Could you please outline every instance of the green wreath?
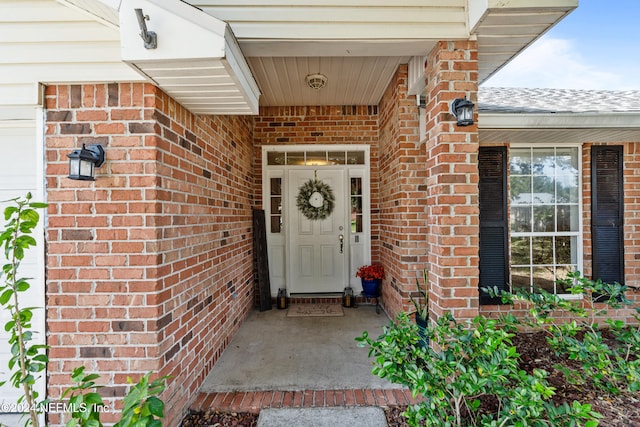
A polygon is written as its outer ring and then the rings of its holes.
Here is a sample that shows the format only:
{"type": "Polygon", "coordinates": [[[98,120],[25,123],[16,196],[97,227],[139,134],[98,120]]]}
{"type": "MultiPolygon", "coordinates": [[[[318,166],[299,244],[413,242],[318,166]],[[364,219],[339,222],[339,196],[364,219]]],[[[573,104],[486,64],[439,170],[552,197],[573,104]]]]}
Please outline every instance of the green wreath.
{"type": "Polygon", "coordinates": [[[310,220],[321,220],[326,218],[333,212],[335,199],[332,190],[330,186],[315,178],[309,180],[299,188],[299,193],[297,197],[297,206],[299,210],[304,216],[310,220]]]}

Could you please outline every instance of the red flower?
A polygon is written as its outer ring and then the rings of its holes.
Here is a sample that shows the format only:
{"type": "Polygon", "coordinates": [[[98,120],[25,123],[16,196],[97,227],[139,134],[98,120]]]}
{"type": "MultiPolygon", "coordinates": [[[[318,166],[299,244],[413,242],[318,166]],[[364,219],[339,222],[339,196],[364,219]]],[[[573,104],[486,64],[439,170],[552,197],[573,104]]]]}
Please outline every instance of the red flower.
{"type": "Polygon", "coordinates": [[[372,265],[367,265],[359,267],[355,277],[359,277],[365,280],[369,280],[384,279],[385,275],[383,266],[379,264],[372,265]]]}

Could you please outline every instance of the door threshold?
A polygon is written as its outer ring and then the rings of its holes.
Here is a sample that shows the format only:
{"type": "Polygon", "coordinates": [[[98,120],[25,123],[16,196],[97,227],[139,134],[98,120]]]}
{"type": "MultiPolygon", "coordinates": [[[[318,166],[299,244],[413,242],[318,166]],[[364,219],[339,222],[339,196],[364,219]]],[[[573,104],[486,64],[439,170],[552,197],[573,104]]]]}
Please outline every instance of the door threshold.
{"type": "Polygon", "coordinates": [[[342,297],[343,292],[329,292],[327,293],[291,293],[289,297],[296,298],[316,297],[323,298],[342,297]]]}
{"type": "Polygon", "coordinates": [[[337,292],[333,293],[291,293],[289,296],[289,304],[319,304],[323,303],[328,304],[334,304],[342,302],[342,292],[337,292]]]}

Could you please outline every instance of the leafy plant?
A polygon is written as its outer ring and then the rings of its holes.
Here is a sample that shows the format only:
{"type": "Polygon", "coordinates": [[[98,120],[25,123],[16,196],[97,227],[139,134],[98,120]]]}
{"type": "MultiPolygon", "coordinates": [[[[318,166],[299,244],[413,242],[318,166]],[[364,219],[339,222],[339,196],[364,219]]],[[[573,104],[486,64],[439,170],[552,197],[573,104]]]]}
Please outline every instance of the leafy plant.
{"type": "MultiPolygon", "coordinates": [[[[150,382],[151,371],[140,378],[138,382],[132,386],[123,400],[123,407],[120,420],[113,427],[162,427],[161,420],[164,416],[164,402],[158,396],[166,387],[166,377],[162,377],[150,382]]],[[[106,406],[97,390],[101,387],[94,382],[100,376],[96,374],[84,374],[85,366],[75,368],[72,374],[72,380],[77,384],[64,391],[62,398],[70,396],[68,407],[72,419],[66,423],[66,427],[102,427],[103,425],[100,420],[100,414],[105,412],[106,406]]],[[[133,384],[133,380],[128,378],[129,383],[133,384]]]]}
{"type": "Polygon", "coordinates": [[[597,425],[598,414],[588,405],[577,403],[555,407],[550,400],[555,391],[546,380],[547,373],[539,369],[529,374],[519,368],[519,355],[511,341],[515,331],[515,318],[493,319],[478,316],[469,324],[459,324],[450,313],[443,316],[434,324],[425,328],[433,346],[420,346],[418,335],[418,326],[411,322],[406,313],[401,313],[383,332],[377,339],[371,339],[366,331],[356,339],[361,347],[369,346],[369,355],[374,357],[373,374],[399,384],[409,387],[415,397],[420,396],[420,402],[409,407],[405,415],[410,425],[469,426],[546,426],[551,418],[556,426],[584,425],[590,427],[597,425]],[[484,407],[482,403],[491,400],[496,409],[484,407]]]}
{"type": "MultiPolygon", "coordinates": [[[[33,339],[32,322],[34,307],[20,307],[19,294],[26,292],[30,287],[29,278],[20,277],[18,271],[25,255],[25,251],[37,244],[32,234],[40,219],[37,209],[46,208],[46,204],[31,201],[32,195],[28,193],[24,198],[17,198],[10,200],[11,204],[4,211],[4,217],[7,222],[4,230],[0,235],[0,244],[4,249],[4,253],[7,263],[3,265],[1,274],[4,278],[4,282],[0,287],[0,305],[10,313],[11,319],[4,326],[5,331],[10,332],[11,357],[8,366],[12,373],[9,380],[14,387],[22,390],[22,395],[18,398],[18,403],[24,403],[28,410],[30,421],[33,426],[39,426],[38,411],[38,394],[34,387],[38,373],[43,372],[48,362],[48,358],[46,354],[46,345],[38,344],[30,344],[33,339]]],[[[3,381],[0,385],[7,382],[3,381]]]]}
{"type": "Polygon", "coordinates": [[[72,419],[66,423],[66,427],[73,427],[77,426],[86,427],[102,427],[103,425],[100,421],[100,413],[104,412],[105,405],[100,394],[96,391],[89,391],[89,390],[98,388],[94,380],[100,377],[96,374],[84,374],[85,367],[81,366],[73,370],[72,375],[72,381],[77,384],[69,388],[63,393],[62,398],[70,396],[68,408],[72,419]]]}
{"type": "MultiPolygon", "coordinates": [[[[547,343],[558,353],[564,354],[571,360],[579,362],[571,366],[556,366],[565,376],[568,381],[577,384],[583,384],[589,381],[599,388],[609,393],[616,394],[623,388],[633,391],[640,390],[640,322],[640,317],[636,315],[637,325],[627,325],[619,320],[607,319],[608,331],[613,338],[606,339],[597,320],[606,316],[608,309],[626,306],[632,302],[626,298],[627,287],[618,283],[606,284],[599,280],[594,281],[584,277],[578,272],[568,273],[567,278],[559,281],[569,293],[582,296],[589,302],[585,305],[581,299],[569,299],[540,290],[533,292],[521,289],[510,292],[486,289],[493,296],[500,296],[504,302],[512,304],[520,300],[529,303],[529,315],[522,321],[531,326],[544,329],[548,334],[547,343]],[[576,320],[570,321],[556,321],[554,314],[569,312],[576,320]]],[[[636,308],[636,312],[640,313],[640,308],[636,308]]]]}
{"type": "MultiPolygon", "coordinates": [[[[129,391],[123,400],[124,404],[121,420],[113,426],[116,427],[161,427],[163,422],[159,421],[164,417],[164,402],[157,397],[166,387],[165,381],[168,377],[162,377],[150,382],[151,371],[140,378],[140,379],[129,391]]],[[[127,379],[132,383],[131,377],[127,379]]]]}
{"type": "Polygon", "coordinates": [[[416,311],[415,311],[418,316],[424,320],[428,322],[429,318],[429,288],[428,273],[426,269],[422,269],[423,276],[424,290],[421,286],[417,277],[416,280],[416,286],[418,294],[418,298],[414,298],[412,294],[409,294],[410,301],[411,301],[416,311]]]}

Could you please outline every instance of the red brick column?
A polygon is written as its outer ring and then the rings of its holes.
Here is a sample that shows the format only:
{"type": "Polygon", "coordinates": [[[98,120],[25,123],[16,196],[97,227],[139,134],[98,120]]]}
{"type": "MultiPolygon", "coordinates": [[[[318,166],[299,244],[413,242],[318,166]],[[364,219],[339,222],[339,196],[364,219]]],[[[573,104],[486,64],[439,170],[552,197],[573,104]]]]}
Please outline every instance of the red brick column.
{"type": "Polygon", "coordinates": [[[477,57],[477,43],[473,41],[443,42],[438,43],[429,56],[425,70],[427,81],[426,96],[428,195],[427,199],[429,231],[428,243],[429,251],[429,274],[433,315],[440,316],[449,310],[457,319],[472,318],[478,314],[478,242],[479,230],[478,207],[478,172],[477,167],[478,135],[477,124],[458,128],[454,116],[449,112],[451,100],[465,96],[477,105],[478,68],[477,57]]]}
{"type": "MultiPolygon", "coordinates": [[[[54,402],[71,383],[70,372],[79,364],[100,375],[101,391],[109,407],[117,407],[127,388],[127,376],[136,378],[147,372],[172,376],[163,398],[167,406],[165,425],[177,425],[212,367],[253,304],[253,280],[251,207],[253,203],[252,118],[246,117],[194,116],[151,84],[63,85],[48,87],[45,147],[48,207],[47,242],[47,342],[49,346],[48,395],[54,402]],[[68,180],[68,153],[84,144],[99,143],[106,148],[106,163],[97,170],[96,182],[68,180]]],[[[59,414],[50,414],[48,425],[62,424],[59,414]]],[[[103,422],[115,422],[114,415],[104,413],[103,422]]]]}

